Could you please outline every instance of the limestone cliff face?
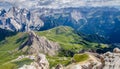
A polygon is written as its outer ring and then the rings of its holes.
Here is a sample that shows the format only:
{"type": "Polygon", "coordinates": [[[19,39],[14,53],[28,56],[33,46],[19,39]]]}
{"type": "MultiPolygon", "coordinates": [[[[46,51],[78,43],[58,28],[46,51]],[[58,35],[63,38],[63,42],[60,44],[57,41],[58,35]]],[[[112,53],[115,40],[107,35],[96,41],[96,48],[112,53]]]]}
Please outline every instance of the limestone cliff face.
{"type": "Polygon", "coordinates": [[[59,44],[55,42],[49,41],[46,37],[42,37],[41,35],[41,37],[37,36],[34,32],[29,32],[29,36],[28,40],[24,43],[22,43],[24,44],[20,46],[22,47],[18,48],[23,51],[27,51],[29,55],[30,54],[36,54],[41,52],[42,53],[47,54],[51,56],[56,55],[58,51],[60,48],[59,44]]]}

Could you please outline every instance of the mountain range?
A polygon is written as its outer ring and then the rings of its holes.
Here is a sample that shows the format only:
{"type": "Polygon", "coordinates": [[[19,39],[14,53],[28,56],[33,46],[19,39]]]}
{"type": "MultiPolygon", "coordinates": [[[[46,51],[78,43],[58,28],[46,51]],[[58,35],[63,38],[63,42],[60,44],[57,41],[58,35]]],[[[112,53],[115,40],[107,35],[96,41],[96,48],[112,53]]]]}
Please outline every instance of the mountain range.
{"type": "MultiPolygon", "coordinates": [[[[5,69],[13,69],[13,68],[17,69],[25,65],[25,64],[29,65],[32,62],[36,61],[39,58],[35,58],[37,55],[41,53],[47,55],[47,58],[50,64],[50,68],[54,67],[58,64],[64,63],[62,64],[65,65],[69,64],[71,60],[75,53],[83,53],[85,51],[89,51],[94,52],[103,53],[111,49],[112,47],[112,45],[105,43],[108,43],[105,39],[98,36],[96,37],[93,36],[92,40],[91,37],[92,36],[84,35],[85,34],[75,32],[75,30],[70,27],[65,26],[61,26],[59,27],[55,27],[55,28],[44,31],[39,32],[37,31],[23,32],[19,32],[13,33],[15,32],[10,32],[8,31],[10,30],[5,30],[1,29],[0,31],[8,32],[7,34],[11,34],[10,35],[4,36],[6,38],[2,39],[0,37],[0,60],[1,58],[0,64],[0,68],[5,69]],[[98,50],[100,49],[101,51],[98,50]]],[[[4,33],[0,33],[1,36],[4,33]]],[[[45,61],[41,61],[42,64],[45,61]]],[[[41,55],[40,57],[42,57],[41,55]]],[[[5,34],[6,35],[6,32],[5,34]]]]}
{"type": "Polygon", "coordinates": [[[38,9],[34,9],[30,10],[23,8],[25,9],[21,9],[17,7],[12,7],[7,11],[4,9],[1,10],[0,15],[0,27],[4,29],[8,29],[14,31],[23,31],[38,30],[42,31],[45,30],[58,26],[62,25],[65,26],[69,26],[73,28],[77,31],[87,34],[96,34],[109,40],[112,42],[117,43],[119,43],[120,40],[119,35],[120,34],[119,31],[120,31],[119,29],[120,23],[119,25],[120,19],[120,10],[113,7],[90,7],[72,8],[54,9],[44,8],[38,9]]]}
{"type": "Polygon", "coordinates": [[[119,10],[115,8],[103,7],[98,7],[94,8],[88,7],[90,8],[86,7],[82,7],[84,8],[70,8],[62,9],[54,10],[50,10],[48,9],[49,12],[48,12],[44,14],[40,17],[43,21],[45,23],[43,27],[40,29],[43,30],[57,26],[61,25],[70,26],[74,28],[76,30],[83,33],[90,34],[97,34],[108,39],[113,42],[118,42],[120,41],[118,36],[119,34],[119,29],[118,29],[120,25],[119,23],[120,21],[120,17],[119,19],[120,15],[119,12],[120,12],[119,10]]]}
{"type": "Polygon", "coordinates": [[[119,65],[120,41],[120,36],[119,38],[120,32],[120,1],[118,0],[9,0],[3,0],[5,1],[0,1],[0,69],[120,69],[119,65]]]}

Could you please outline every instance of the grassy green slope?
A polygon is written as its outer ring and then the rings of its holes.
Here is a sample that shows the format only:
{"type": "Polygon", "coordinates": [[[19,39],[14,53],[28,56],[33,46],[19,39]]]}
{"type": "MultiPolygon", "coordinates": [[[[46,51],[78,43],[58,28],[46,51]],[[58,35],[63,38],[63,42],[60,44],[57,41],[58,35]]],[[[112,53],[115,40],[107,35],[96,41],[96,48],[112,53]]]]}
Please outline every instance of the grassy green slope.
{"type": "Polygon", "coordinates": [[[8,30],[2,29],[0,27],[0,41],[4,40],[5,38],[16,34],[18,32],[13,32],[8,30]]]}
{"type": "Polygon", "coordinates": [[[47,37],[49,40],[56,42],[58,42],[62,47],[63,48],[67,50],[69,50],[73,48],[78,48],[76,49],[80,48],[81,50],[82,46],[78,45],[79,44],[73,43],[77,40],[74,38],[79,38],[79,36],[73,33],[73,29],[69,27],[64,27],[60,26],[60,27],[55,28],[45,31],[41,32],[37,32],[38,35],[47,37]]]}
{"type": "Polygon", "coordinates": [[[28,34],[26,33],[19,33],[15,35],[10,37],[6,37],[5,40],[1,41],[0,44],[0,69],[13,69],[18,65],[14,63],[9,62],[12,60],[18,57],[18,56],[24,54],[22,53],[16,49],[20,47],[18,46],[22,46],[20,45],[28,39],[28,34]]]}
{"type": "Polygon", "coordinates": [[[73,58],[75,62],[79,62],[86,61],[88,58],[89,60],[89,55],[84,53],[85,54],[75,54],[73,57],[73,58]]]}
{"type": "MultiPolygon", "coordinates": [[[[101,45],[95,42],[88,41],[83,38],[83,35],[77,34],[72,28],[65,26],[60,26],[49,30],[39,32],[35,32],[40,36],[44,36],[48,38],[48,39],[52,41],[57,42],[60,44],[61,48],[61,49],[58,56],[54,57],[47,56],[47,58],[50,64],[50,67],[56,66],[57,64],[61,64],[66,65],[70,63],[71,61],[72,56],[77,53],[81,50],[86,49],[84,50],[90,49],[94,49],[107,47],[103,44],[101,44],[101,45]]],[[[22,66],[23,64],[27,64],[31,62],[31,60],[26,59],[16,62],[9,62],[12,60],[16,58],[20,55],[21,55],[25,54],[21,52],[16,49],[19,48],[22,44],[24,42],[28,39],[28,33],[25,33],[21,32],[23,33],[14,34],[13,36],[7,37],[6,36],[5,40],[0,41],[0,69],[16,69],[18,67],[22,66]]],[[[84,36],[85,38],[85,35],[84,36]]]]}
{"type": "Polygon", "coordinates": [[[98,47],[98,45],[100,49],[102,46],[100,48],[100,45],[97,44],[99,43],[91,42],[84,40],[85,39],[81,36],[80,36],[77,34],[75,32],[72,28],[65,26],[60,26],[49,30],[40,32],[35,32],[40,36],[44,36],[48,38],[48,39],[52,41],[57,42],[59,43],[62,49],[62,53],[61,51],[60,55],[64,55],[67,56],[72,55],[73,57],[73,54],[78,52],[79,51],[83,49],[87,49],[85,50],[90,49],[97,49],[98,47]]]}
{"type": "Polygon", "coordinates": [[[83,36],[81,34],[81,36],[77,34],[74,30],[74,29],[71,28],[66,26],[61,26],[48,30],[40,32],[35,32],[38,34],[36,35],[43,36],[47,37],[49,40],[56,42],[58,42],[60,44],[61,48],[61,49],[58,56],[56,57],[49,57],[49,56],[47,57],[50,64],[50,67],[56,66],[57,64],[61,64],[66,65],[70,63],[73,55],[83,49],[96,49],[98,45],[98,43],[92,42],[91,42],[84,40],[83,36]],[[66,60],[63,59],[65,56],[66,60]]]}

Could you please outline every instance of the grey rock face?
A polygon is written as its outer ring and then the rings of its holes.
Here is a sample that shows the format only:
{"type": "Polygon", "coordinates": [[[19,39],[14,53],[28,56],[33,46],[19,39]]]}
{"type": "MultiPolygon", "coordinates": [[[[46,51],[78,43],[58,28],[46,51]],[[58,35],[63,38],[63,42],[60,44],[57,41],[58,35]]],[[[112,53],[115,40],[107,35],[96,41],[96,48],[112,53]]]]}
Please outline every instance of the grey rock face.
{"type": "Polygon", "coordinates": [[[73,63],[64,68],[65,69],[102,69],[103,64],[101,62],[99,59],[90,54],[89,55],[89,59],[83,62],[75,63],[73,63]]]}
{"type": "Polygon", "coordinates": [[[105,65],[104,63],[104,68],[102,69],[120,69],[120,51],[119,53],[120,49],[116,48],[115,48],[113,53],[109,52],[108,52],[103,55],[104,57],[105,65]]]}
{"type": "Polygon", "coordinates": [[[34,30],[38,30],[42,27],[41,26],[45,25],[44,24],[41,19],[40,19],[38,14],[34,12],[31,12],[26,9],[20,9],[16,7],[12,7],[14,8],[11,8],[8,12],[4,10],[1,10],[0,17],[0,28],[6,29],[14,31],[27,31],[34,30]]]}
{"type": "Polygon", "coordinates": [[[31,63],[30,65],[25,65],[22,67],[18,69],[49,69],[49,64],[44,54],[38,54],[36,58],[36,61],[31,63]]]}
{"type": "Polygon", "coordinates": [[[29,54],[35,54],[36,52],[36,54],[41,52],[42,53],[50,55],[50,56],[55,55],[56,55],[58,51],[60,48],[59,44],[55,42],[49,41],[46,37],[42,37],[41,35],[41,37],[37,36],[34,32],[30,32],[29,35],[29,39],[22,45],[21,45],[20,49],[22,49],[22,50],[27,47],[28,47],[29,50],[28,51],[29,54]]]}
{"type": "Polygon", "coordinates": [[[63,69],[63,67],[60,63],[59,65],[57,65],[55,69],[63,69]]]}
{"type": "Polygon", "coordinates": [[[118,48],[116,48],[112,51],[115,53],[120,53],[120,49],[118,48]]]}

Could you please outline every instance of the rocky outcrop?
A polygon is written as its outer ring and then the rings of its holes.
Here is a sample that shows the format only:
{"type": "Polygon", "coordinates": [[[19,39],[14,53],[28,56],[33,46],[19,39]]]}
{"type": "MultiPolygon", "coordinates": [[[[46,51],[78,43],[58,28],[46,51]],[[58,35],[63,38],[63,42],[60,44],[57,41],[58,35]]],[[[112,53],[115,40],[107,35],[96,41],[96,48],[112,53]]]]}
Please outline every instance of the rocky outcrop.
{"type": "Polygon", "coordinates": [[[67,69],[102,69],[102,65],[103,66],[100,60],[89,53],[89,59],[85,61],[77,63],[75,63],[71,64],[64,68],[67,69]]]}
{"type": "Polygon", "coordinates": [[[44,54],[38,54],[34,62],[33,62],[29,65],[23,65],[25,66],[18,68],[21,69],[49,69],[49,64],[44,54]]]}
{"type": "Polygon", "coordinates": [[[73,64],[68,67],[64,68],[65,69],[102,69],[102,64],[101,63],[91,62],[93,63],[89,62],[91,63],[87,62],[83,64],[73,64]]]}
{"type": "Polygon", "coordinates": [[[120,49],[119,48],[115,48],[113,51],[113,53],[120,53],[120,49]]]}
{"type": "Polygon", "coordinates": [[[108,52],[103,55],[104,61],[104,68],[102,69],[120,69],[120,62],[119,64],[120,60],[120,49],[116,48],[113,50],[113,54],[112,52],[108,52]]]}
{"type": "Polygon", "coordinates": [[[58,52],[60,48],[59,44],[55,42],[50,41],[45,37],[40,36],[42,37],[37,36],[33,31],[31,32],[29,32],[29,36],[28,40],[19,47],[19,50],[22,50],[24,52],[25,51],[26,52],[27,50],[28,54],[36,54],[41,52],[42,53],[47,54],[51,56],[56,55],[58,52]]]}
{"type": "Polygon", "coordinates": [[[71,65],[68,69],[120,69],[120,63],[119,65],[120,59],[120,49],[119,48],[115,48],[114,47],[113,52],[108,52],[104,54],[100,55],[99,56],[100,61],[98,62],[96,62],[95,58],[94,61],[90,62],[92,61],[88,62],[85,62],[81,64],[75,64],[71,65]]]}
{"type": "Polygon", "coordinates": [[[64,67],[60,64],[58,64],[55,69],[64,69],[64,67]]]}

